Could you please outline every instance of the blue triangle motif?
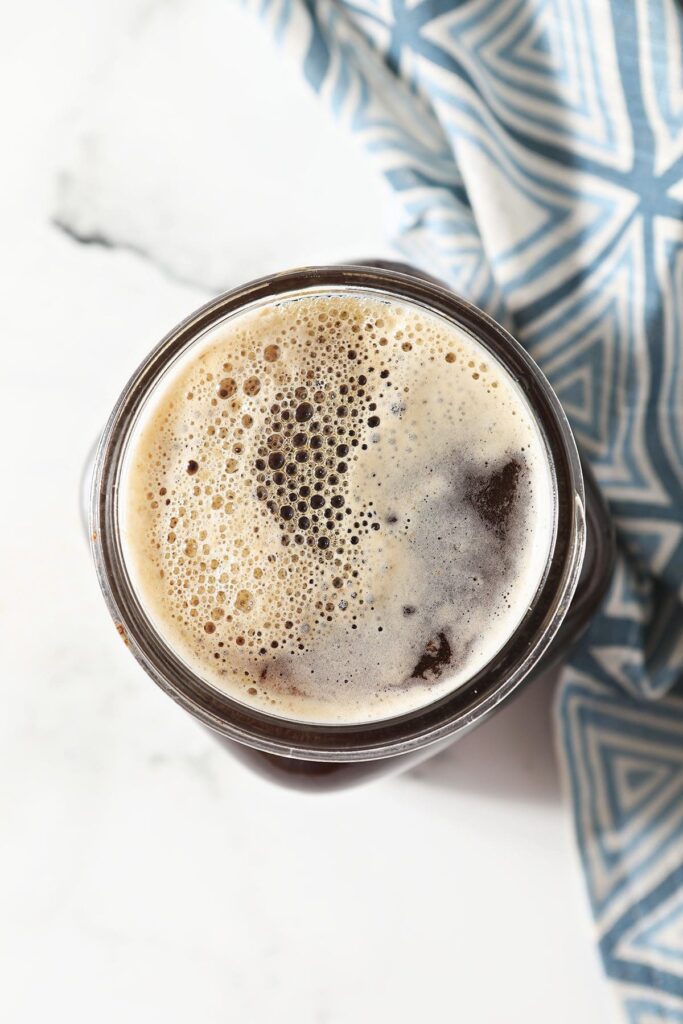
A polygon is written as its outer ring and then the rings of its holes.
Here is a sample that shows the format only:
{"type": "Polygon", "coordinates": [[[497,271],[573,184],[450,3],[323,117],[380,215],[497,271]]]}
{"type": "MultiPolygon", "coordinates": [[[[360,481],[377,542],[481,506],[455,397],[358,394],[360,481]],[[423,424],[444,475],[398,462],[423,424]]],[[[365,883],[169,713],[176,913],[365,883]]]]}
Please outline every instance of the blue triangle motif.
{"type": "Polygon", "coordinates": [[[639,949],[655,951],[671,959],[683,961],[683,901],[681,901],[664,916],[646,927],[632,939],[631,944],[639,949]],[[673,939],[675,945],[671,944],[673,939]]]}
{"type": "MultiPolygon", "coordinates": [[[[486,73],[497,100],[510,114],[523,119],[545,133],[550,128],[562,136],[563,132],[555,117],[553,108],[572,111],[584,125],[574,129],[573,136],[602,152],[612,153],[620,144],[618,127],[610,115],[597,41],[600,29],[590,4],[569,4],[569,11],[555,0],[534,0],[534,9],[529,14],[526,2],[514,3],[512,13],[487,26],[487,19],[501,7],[499,0],[468,5],[475,9],[470,16],[463,14],[446,28],[458,52],[462,46],[486,73]],[[555,38],[552,26],[561,26],[555,38]],[[547,48],[550,52],[549,58],[543,53],[547,48]]],[[[438,5],[453,10],[453,5],[444,1],[438,5]]]]}
{"type": "MultiPolygon", "coordinates": [[[[573,777],[574,799],[587,817],[579,835],[592,904],[596,912],[606,906],[627,883],[647,869],[652,855],[647,843],[654,829],[664,829],[664,846],[676,835],[679,825],[678,811],[683,793],[683,762],[680,756],[680,726],[683,722],[683,714],[677,710],[650,708],[647,721],[635,721],[621,715],[621,707],[613,705],[614,695],[610,694],[597,704],[594,694],[585,692],[581,684],[564,687],[564,706],[565,735],[571,760],[584,765],[584,777],[573,777]],[[657,766],[661,769],[660,780],[654,779],[650,789],[634,795],[624,781],[625,773],[616,770],[614,758],[602,754],[605,749],[621,753],[633,762],[628,768],[636,768],[640,760],[644,771],[654,771],[657,766]],[[652,808],[653,800],[671,783],[670,792],[652,808]],[[596,748],[595,756],[591,754],[591,735],[596,748]],[[648,745],[651,754],[642,751],[643,742],[648,745]],[[627,874],[620,868],[627,863],[629,867],[627,874]]],[[[626,711],[633,707],[629,698],[622,698],[626,711]]]]}
{"type": "MultiPolygon", "coordinates": [[[[593,343],[569,363],[548,374],[554,389],[566,409],[578,436],[589,437],[598,443],[605,440],[601,422],[604,412],[605,362],[604,353],[605,347],[609,342],[609,330],[598,334],[593,343]]],[[[614,321],[615,315],[613,302],[603,313],[600,319],[603,324],[607,321],[614,321]]],[[[579,341],[586,333],[586,329],[574,340],[579,341]]]]}
{"type": "MultiPolygon", "coordinates": [[[[677,866],[652,888],[648,887],[645,892],[627,905],[625,910],[601,937],[600,946],[608,976],[626,983],[635,983],[668,995],[683,996],[683,904],[681,900],[681,868],[677,866]]],[[[665,1015],[662,1021],[672,1021],[677,1018],[665,1015]]],[[[644,1014],[641,1020],[649,1024],[648,1015],[644,1014]]],[[[674,849],[674,863],[679,860],[674,849]]],[[[650,1019],[654,1023],[658,1018],[653,1015],[650,1019]]]]}
{"type": "Polygon", "coordinates": [[[616,601],[628,606],[645,606],[652,600],[652,581],[650,577],[642,573],[638,566],[631,559],[624,559],[620,571],[613,582],[613,594],[616,601]]]}
{"type": "Polygon", "coordinates": [[[638,242],[633,233],[629,232],[617,253],[613,255],[608,272],[596,288],[578,298],[577,302],[564,309],[557,319],[544,325],[543,331],[532,340],[531,351],[566,325],[592,307],[596,311],[590,323],[580,330],[567,332],[552,353],[546,357],[545,371],[555,390],[561,389],[563,380],[577,364],[580,357],[574,355],[576,348],[589,331],[602,334],[607,345],[611,336],[616,340],[611,349],[612,363],[610,380],[599,378],[600,389],[596,390],[595,415],[592,421],[585,424],[568,409],[569,419],[579,438],[585,442],[597,441],[604,450],[593,452],[593,464],[600,469],[600,479],[603,486],[638,487],[644,483],[644,477],[632,441],[637,422],[634,410],[620,401],[621,389],[616,385],[621,377],[625,377],[627,389],[636,386],[637,315],[634,303],[637,293],[634,256],[638,242]],[[560,353],[570,352],[573,357],[560,367],[552,368],[560,353]],[[602,436],[598,429],[601,416],[606,419],[607,436],[602,436]],[[599,402],[600,392],[605,398],[604,405],[599,402]],[[612,480],[613,465],[617,474],[612,480]]]}
{"type": "MultiPolygon", "coordinates": [[[[541,17],[547,10],[549,4],[544,4],[531,13],[528,18],[515,34],[512,39],[496,50],[497,55],[512,66],[547,75],[550,81],[568,81],[568,70],[565,47],[559,39],[554,45],[547,28],[541,21],[541,17]]],[[[552,18],[553,24],[559,25],[563,23],[555,11],[552,18]]]]}
{"type": "Polygon", "coordinates": [[[639,561],[645,564],[651,564],[657,560],[662,542],[662,536],[654,529],[657,521],[652,518],[651,523],[653,528],[650,532],[642,529],[630,530],[627,521],[620,523],[620,532],[627,546],[632,550],[639,561]]]}
{"type": "MultiPolygon", "coordinates": [[[[574,58],[573,63],[575,68],[581,64],[577,39],[578,27],[564,17],[555,0],[548,0],[539,4],[524,20],[512,38],[490,49],[494,41],[490,35],[483,38],[476,47],[477,56],[501,85],[510,85],[530,96],[537,96],[551,102],[556,94],[558,83],[566,84],[570,82],[577,92],[576,99],[570,106],[578,115],[589,116],[594,113],[586,89],[585,74],[576,74],[571,68],[566,55],[570,49],[574,58]],[[549,23],[563,27],[562,36],[553,42],[541,20],[547,11],[549,23]],[[531,75],[527,84],[521,89],[516,72],[522,69],[531,75]],[[552,60],[542,59],[543,46],[547,46],[552,60]],[[553,89],[547,92],[544,78],[553,89]],[[536,39],[541,40],[539,49],[535,47],[536,39]],[[510,70],[506,74],[505,64],[510,70]]],[[[591,51],[593,78],[597,75],[594,55],[591,51]]],[[[562,101],[562,106],[567,104],[566,95],[562,101]]]]}
{"type": "Polygon", "coordinates": [[[614,829],[620,831],[627,827],[642,811],[671,781],[683,768],[680,762],[673,764],[666,759],[634,752],[628,748],[605,745],[600,748],[600,759],[611,822],[614,829]],[[618,770],[625,760],[631,764],[623,772],[618,770]]]}

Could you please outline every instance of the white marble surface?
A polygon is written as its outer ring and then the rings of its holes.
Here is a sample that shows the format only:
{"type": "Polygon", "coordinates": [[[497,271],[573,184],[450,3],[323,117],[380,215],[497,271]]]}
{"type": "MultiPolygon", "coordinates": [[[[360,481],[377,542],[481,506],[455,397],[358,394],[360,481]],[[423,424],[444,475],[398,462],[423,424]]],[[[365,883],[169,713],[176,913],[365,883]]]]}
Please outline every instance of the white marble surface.
{"type": "Polygon", "coordinates": [[[317,798],[282,792],[249,775],[147,680],[119,641],[98,592],[78,520],[77,487],[84,455],[126,376],[155,339],[212,290],[282,266],[384,250],[383,188],[275,53],[262,30],[232,2],[71,1],[58,6],[43,2],[5,9],[0,61],[3,137],[0,247],[3,439],[0,638],[3,664],[0,727],[0,1020],[15,1023],[225,1024],[464,1021],[468,1024],[599,1024],[608,1014],[587,909],[553,759],[549,716],[550,686],[538,687],[444,755],[401,778],[342,795],[317,798]],[[117,243],[114,248],[80,244],[53,224],[55,217],[74,233],[117,243]]]}

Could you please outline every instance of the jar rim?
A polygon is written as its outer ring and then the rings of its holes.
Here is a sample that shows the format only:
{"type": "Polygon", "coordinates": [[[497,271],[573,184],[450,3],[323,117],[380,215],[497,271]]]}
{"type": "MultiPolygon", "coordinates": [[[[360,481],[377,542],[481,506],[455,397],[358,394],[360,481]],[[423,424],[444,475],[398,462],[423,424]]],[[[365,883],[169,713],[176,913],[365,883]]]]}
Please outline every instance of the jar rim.
{"type": "Polygon", "coordinates": [[[321,761],[373,760],[415,750],[473,727],[513,693],[546,651],[569,608],[579,577],[585,546],[585,503],[583,478],[576,444],[562,407],[539,367],[512,336],[486,314],[438,282],[393,269],[348,265],[303,268],[264,277],[222,294],[201,307],[170,331],[143,361],[124,388],[108,420],[95,456],[90,499],[90,539],[99,582],[116,627],[137,660],[164,692],[210,728],[231,739],[268,753],[321,761]],[[120,478],[128,441],[143,407],[168,368],[204,331],[253,305],[331,289],[374,293],[377,297],[415,303],[465,329],[501,363],[521,388],[536,418],[545,442],[555,490],[555,533],[545,572],[528,611],[500,651],[470,679],[445,696],[416,710],[378,721],[345,725],[299,722],[267,714],[238,701],[202,680],[161,638],[145,612],[127,571],[121,538],[119,508],[120,478]]]}

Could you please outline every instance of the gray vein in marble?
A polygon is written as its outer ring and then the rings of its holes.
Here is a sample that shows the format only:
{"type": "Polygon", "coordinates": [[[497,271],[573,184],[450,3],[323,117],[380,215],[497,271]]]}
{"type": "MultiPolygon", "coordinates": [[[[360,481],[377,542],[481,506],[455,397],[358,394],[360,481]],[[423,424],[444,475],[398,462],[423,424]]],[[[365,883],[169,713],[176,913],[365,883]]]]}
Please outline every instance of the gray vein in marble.
{"type": "Polygon", "coordinates": [[[80,229],[60,216],[54,216],[51,221],[53,226],[79,245],[96,247],[114,251],[126,252],[134,255],[151,265],[170,282],[206,291],[209,295],[220,289],[212,288],[204,281],[199,281],[191,277],[179,274],[163,261],[142,247],[133,243],[120,241],[111,237],[100,231],[87,232],[80,229]]]}

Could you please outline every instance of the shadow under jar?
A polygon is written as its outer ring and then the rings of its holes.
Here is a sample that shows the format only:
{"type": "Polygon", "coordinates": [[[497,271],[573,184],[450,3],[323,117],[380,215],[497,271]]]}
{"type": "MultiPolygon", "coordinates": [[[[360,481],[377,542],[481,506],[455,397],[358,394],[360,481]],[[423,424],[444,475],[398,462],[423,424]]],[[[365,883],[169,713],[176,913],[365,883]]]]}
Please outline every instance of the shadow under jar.
{"type": "Polygon", "coordinates": [[[233,755],[264,776],[297,789],[324,790],[343,788],[406,768],[435,753],[481,722],[521,687],[562,657],[587,625],[607,587],[613,566],[614,540],[610,518],[590,472],[581,466],[572,433],[556,396],[534,361],[502,327],[444,286],[400,264],[381,264],[306,268],[261,279],[218,297],[186,319],[160,343],[129,380],[107,423],[96,454],[91,487],[90,536],[99,581],[116,628],[147,673],[173,699],[212,730],[233,755]],[[545,447],[554,497],[554,526],[546,566],[535,595],[514,632],[483,668],[447,695],[413,711],[380,720],[343,725],[294,721],[253,708],[204,681],[162,638],[147,613],[127,567],[122,540],[121,477],[128,446],[141,413],[172,367],[206,332],[247,311],[294,298],[339,294],[357,295],[410,304],[459,326],[503,366],[525,396],[545,447]]]}

